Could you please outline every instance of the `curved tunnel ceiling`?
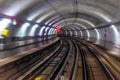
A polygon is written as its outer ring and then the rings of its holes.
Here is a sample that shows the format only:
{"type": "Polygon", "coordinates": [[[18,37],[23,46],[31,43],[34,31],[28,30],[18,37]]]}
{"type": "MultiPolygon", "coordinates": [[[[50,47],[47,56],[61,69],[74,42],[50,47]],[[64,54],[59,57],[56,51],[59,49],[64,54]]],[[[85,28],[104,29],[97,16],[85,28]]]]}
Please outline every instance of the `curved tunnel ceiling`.
{"type": "MultiPolygon", "coordinates": [[[[27,24],[23,22],[27,20],[40,24],[42,26],[47,25],[51,27],[58,26],[63,27],[63,28],[71,25],[76,25],[77,23],[78,28],[82,29],[81,30],[85,29],[89,29],[93,27],[96,27],[101,24],[106,24],[109,22],[115,21],[119,20],[120,16],[119,18],[120,12],[119,14],[118,9],[120,9],[119,0],[114,0],[114,2],[111,0],[108,1],[104,0],[68,0],[28,0],[10,0],[8,1],[2,0],[0,1],[1,13],[3,14],[14,17],[15,18],[19,21],[19,20],[21,21],[22,19],[23,23],[23,24],[27,24]],[[117,2],[119,3],[116,3],[117,2]]],[[[28,23],[27,25],[29,25],[28,23]]],[[[21,26],[23,26],[22,24],[21,26]]],[[[73,27],[75,26],[71,26],[73,27]]]]}
{"type": "Polygon", "coordinates": [[[98,18],[99,20],[100,18],[105,20],[112,21],[111,19],[118,18],[118,16],[116,16],[120,13],[117,13],[117,9],[119,8],[119,4],[116,3],[116,1],[120,2],[118,1],[120,0],[113,1],[115,2],[113,3],[112,1],[98,0],[90,0],[92,1],[86,0],[87,1],[82,0],[74,1],[76,0],[60,0],[62,1],[56,0],[28,0],[30,1],[24,0],[26,1],[22,0],[8,0],[10,1],[1,0],[1,10],[3,13],[4,14],[17,17],[18,18],[22,18],[29,19],[29,18],[34,16],[34,18],[32,18],[32,20],[37,19],[39,19],[44,16],[47,16],[46,18],[47,18],[49,14],[49,16],[55,15],[54,16],[58,15],[63,18],[66,18],[64,17],[69,16],[67,14],[79,12],[86,13],[92,16],[94,16],[98,18]],[[114,11],[110,12],[112,11],[109,9],[113,9],[114,11]],[[77,8],[77,10],[74,9],[77,8]],[[77,3],[75,2],[77,1],[77,3]],[[64,15],[65,13],[66,15],[64,15]]]}

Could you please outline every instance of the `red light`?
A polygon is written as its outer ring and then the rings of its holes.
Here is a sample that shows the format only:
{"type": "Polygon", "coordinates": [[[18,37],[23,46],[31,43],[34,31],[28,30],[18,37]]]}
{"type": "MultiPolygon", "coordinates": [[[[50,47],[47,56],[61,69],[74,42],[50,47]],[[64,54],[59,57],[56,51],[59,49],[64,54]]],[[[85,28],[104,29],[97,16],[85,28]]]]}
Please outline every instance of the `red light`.
{"type": "Polygon", "coordinates": [[[60,31],[61,29],[61,27],[57,27],[59,26],[55,27],[56,32],[57,31],[60,31]]]}

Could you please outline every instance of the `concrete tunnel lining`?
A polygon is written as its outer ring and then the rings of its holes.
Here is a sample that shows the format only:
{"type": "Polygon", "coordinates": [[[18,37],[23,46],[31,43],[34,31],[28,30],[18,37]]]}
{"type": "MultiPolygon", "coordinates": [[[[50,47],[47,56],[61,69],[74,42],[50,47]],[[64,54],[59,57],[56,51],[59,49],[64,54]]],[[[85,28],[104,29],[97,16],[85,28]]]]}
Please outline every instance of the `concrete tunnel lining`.
{"type": "MultiPolygon", "coordinates": [[[[70,15],[66,15],[70,13],[75,13],[76,15],[75,9],[74,11],[75,7],[74,5],[73,7],[74,1],[70,0],[65,1],[51,0],[39,0],[33,1],[35,0],[30,0],[29,2],[26,0],[27,1],[13,0],[8,1],[10,2],[4,1],[3,0],[0,2],[2,14],[8,15],[14,17],[19,21],[19,19],[24,21],[27,20],[28,20],[39,23],[39,24],[36,28],[36,24],[28,26],[27,24],[26,29],[27,27],[28,29],[25,30],[24,27],[25,28],[24,25],[27,23],[21,23],[20,27],[16,28],[16,25],[13,25],[13,27],[9,27],[12,25],[3,25],[0,32],[4,29],[9,28],[11,29],[9,30],[13,30],[8,37],[15,36],[20,37],[18,34],[20,30],[23,32],[22,35],[23,33],[22,37],[33,36],[42,36],[44,31],[43,32],[39,32],[42,31],[37,29],[43,29],[41,28],[45,26],[48,27],[53,27],[53,23],[54,25],[61,21],[61,19],[67,18],[68,19],[72,16],[70,15]],[[2,5],[3,2],[6,5],[2,5]],[[25,3],[21,5],[20,3],[25,3]],[[17,7],[16,8],[16,9],[13,8],[17,7]],[[24,28],[23,27],[23,31],[22,28],[23,26],[24,28]],[[13,4],[15,5],[12,5],[13,4]],[[50,24],[52,25],[49,25],[50,24]]],[[[78,13],[88,14],[95,17],[103,23],[106,24],[115,20],[119,20],[119,14],[117,10],[120,6],[116,3],[111,1],[105,1],[103,0],[99,1],[95,0],[91,0],[91,2],[87,0],[86,1],[78,0],[77,9],[78,13]],[[111,11],[111,9],[114,9],[114,11],[111,11]]],[[[115,44],[119,45],[119,37],[120,37],[118,29],[119,29],[119,26],[116,26],[114,23],[113,25],[109,25],[111,26],[107,28],[97,29],[97,28],[93,30],[87,30],[87,33],[89,33],[90,37],[86,34],[86,30],[83,30],[82,32],[82,36],[87,39],[90,40],[91,40],[91,38],[97,39],[93,42],[98,42],[96,43],[100,44],[99,40],[107,41],[115,44]],[[107,38],[105,38],[105,35],[107,35],[107,38]],[[97,34],[97,36],[95,35],[92,34],[97,34]],[[106,33],[103,31],[107,31],[106,33]]],[[[76,21],[76,23],[87,27],[89,27],[84,24],[82,24],[82,21],[76,21]]],[[[51,36],[54,32],[55,34],[55,30],[51,30],[50,34],[51,36]]],[[[88,21],[94,24],[95,22],[88,21]]],[[[95,24],[94,26],[96,27],[97,25],[95,24]]],[[[73,33],[70,31],[72,35],[74,32],[73,33]]],[[[77,17],[73,17],[74,19],[77,17]]],[[[5,38],[3,37],[1,36],[1,38],[5,38]]],[[[119,0],[115,0],[118,1],[119,3],[119,0]]],[[[60,26],[62,24],[61,22],[60,26]]],[[[88,20],[90,19],[85,19],[88,20]]],[[[77,18],[79,18],[78,16],[77,18]]],[[[82,19],[81,17],[80,19],[82,19]]],[[[1,24],[3,24],[2,22],[1,24]]],[[[100,25],[99,23],[98,25],[100,25]]],[[[82,27],[81,25],[80,27],[82,27]]],[[[77,34],[79,34],[78,32],[77,34]]],[[[69,20],[68,21],[69,23],[69,20]]],[[[74,26],[73,27],[74,29],[74,26]]]]}

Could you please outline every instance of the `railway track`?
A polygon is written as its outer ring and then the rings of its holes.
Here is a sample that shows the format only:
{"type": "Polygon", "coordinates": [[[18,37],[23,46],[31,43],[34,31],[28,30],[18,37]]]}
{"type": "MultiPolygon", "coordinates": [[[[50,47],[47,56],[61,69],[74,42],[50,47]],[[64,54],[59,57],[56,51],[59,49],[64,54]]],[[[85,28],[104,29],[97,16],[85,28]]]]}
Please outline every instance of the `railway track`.
{"type": "Polygon", "coordinates": [[[22,58],[21,59],[11,63],[4,66],[0,67],[0,80],[33,80],[38,77],[42,78],[44,80],[60,80],[64,73],[64,79],[73,80],[74,80],[76,71],[77,59],[78,48],[77,47],[75,43],[70,40],[62,39],[60,43],[57,43],[52,47],[47,48],[47,50],[44,49],[43,51],[37,51],[37,52],[22,58]]]}
{"type": "Polygon", "coordinates": [[[102,50],[92,45],[91,45],[85,41],[79,40],[80,39],[71,38],[65,39],[67,38],[61,38],[60,42],[53,45],[41,51],[37,51],[37,52],[22,58],[21,59],[14,62],[1,67],[0,68],[0,80],[33,80],[36,78],[40,78],[43,80],[119,80],[119,78],[116,78],[115,74],[114,76],[114,71],[110,71],[112,70],[108,67],[112,65],[113,67],[113,64],[109,63],[108,59],[105,55],[104,57],[102,50]],[[108,62],[103,61],[105,60],[108,61],[108,62]]]}
{"type": "MultiPolygon", "coordinates": [[[[21,80],[32,80],[37,77],[40,77],[44,80],[61,80],[61,77],[64,77],[64,80],[74,80],[75,76],[75,73],[76,69],[75,71],[76,66],[73,65],[76,65],[77,59],[77,52],[76,54],[77,49],[74,47],[78,47],[72,42],[67,40],[68,41],[64,40],[67,42],[64,42],[60,51],[59,53],[59,50],[56,56],[52,56],[51,60],[49,60],[49,64],[47,66],[47,62],[46,64],[45,62],[46,66],[44,65],[41,72],[41,70],[40,70],[41,68],[40,66],[40,69],[38,70],[36,70],[38,71],[32,74],[36,74],[34,76],[30,76],[27,78],[21,80]]],[[[17,79],[20,80],[22,79],[17,79]]]]}
{"type": "Polygon", "coordinates": [[[83,76],[82,79],[79,78],[79,80],[112,80],[116,80],[116,79],[107,66],[102,62],[101,57],[98,56],[97,54],[98,54],[94,49],[87,45],[85,44],[87,43],[82,43],[82,41],[78,40],[75,39],[75,42],[76,40],[79,46],[81,57],[80,55],[82,62],[79,64],[82,64],[82,70],[83,68],[82,73],[83,76]]]}
{"type": "Polygon", "coordinates": [[[106,68],[107,66],[110,71],[112,77],[110,77],[114,79],[112,80],[120,80],[120,75],[119,77],[120,71],[120,67],[119,69],[120,64],[118,59],[115,58],[108,53],[104,51],[104,50],[99,47],[89,43],[87,42],[86,44],[86,41],[81,41],[95,52],[98,53],[96,55],[102,58],[101,60],[106,66],[106,68]]]}
{"type": "MultiPolygon", "coordinates": [[[[61,72],[59,77],[58,75],[59,78],[53,79],[50,80],[59,80],[57,79],[62,80],[62,79],[67,80],[75,80],[76,72],[77,68],[78,54],[79,53],[78,50],[78,46],[77,45],[73,40],[69,39],[70,40],[69,44],[71,44],[70,48],[71,47],[69,51],[69,56],[67,56],[65,65],[64,65],[62,70],[61,68],[61,72]],[[61,78],[60,79],[60,77],[61,77],[61,78]]],[[[48,78],[48,80],[49,80],[49,79],[48,78]]]]}
{"type": "Polygon", "coordinates": [[[0,80],[16,80],[16,76],[17,77],[21,75],[31,68],[33,65],[34,67],[35,63],[36,65],[40,58],[41,60],[50,54],[48,54],[50,50],[51,51],[53,52],[59,44],[59,43],[56,44],[53,45],[55,46],[51,45],[54,47],[50,47],[46,48],[49,50],[45,51],[44,50],[44,49],[40,51],[36,51],[36,52],[30,55],[24,57],[18,60],[13,62],[0,67],[0,80]]]}
{"type": "MultiPolygon", "coordinates": [[[[61,48],[55,52],[53,56],[49,57],[51,58],[44,63],[46,64],[44,64],[37,69],[35,69],[37,70],[31,73],[35,75],[31,75],[27,77],[26,75],[27,78],[22,79],[23,80],[32,80],[37,77],[41,77],[43,80],[47,80],[49,77],[47,76],[52,76],[50,77],[55,76],[55,72],[53,71],[55,71],[57,67],[59,67],[64,58],[64,53],[66,53],[68,48],[69,48],[67,44],[65,47],[63,43],[61,47],[61,48]]],[[[21,80],[21,79],[17,79],[20,80],[21,80]]]]}
{"type": "Polygon", "coordinates": [[[102,66],[98,59],[99,58],[96,58],[94,54],[89,51],[85,46],[81,45],[80,51],[81,50],[83,51],[81,53],[83,54],[80,56],[84,57],[83,60],[84,63],[83,64],[84,66],[83,73],[84,77],[83,75],[83,80],[110,80],[106,75],[103,69],[102,70],[102,66]]]}

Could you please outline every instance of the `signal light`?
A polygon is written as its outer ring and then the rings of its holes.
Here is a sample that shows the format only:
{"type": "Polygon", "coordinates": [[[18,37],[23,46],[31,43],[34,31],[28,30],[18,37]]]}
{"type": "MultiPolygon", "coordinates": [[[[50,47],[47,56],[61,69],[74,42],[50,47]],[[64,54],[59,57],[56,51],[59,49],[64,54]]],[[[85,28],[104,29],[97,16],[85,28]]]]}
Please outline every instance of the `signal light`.
{"type": "Polygon", "coordinates": [[[60,31],[61,29],[61,27],[55,27],[56,32],[57,31],[60,31]]]}

